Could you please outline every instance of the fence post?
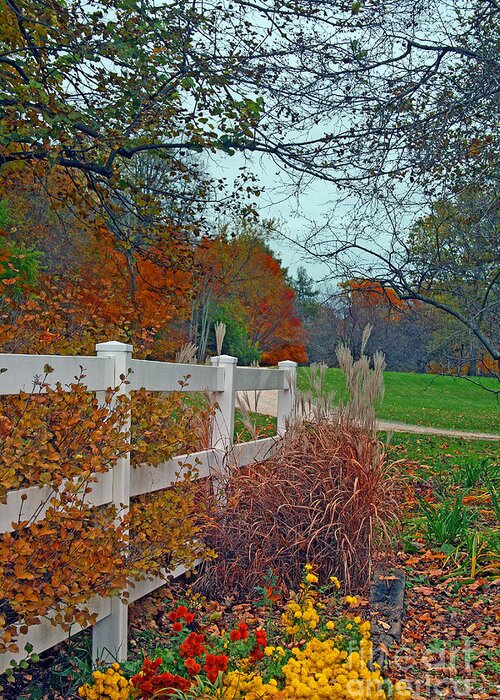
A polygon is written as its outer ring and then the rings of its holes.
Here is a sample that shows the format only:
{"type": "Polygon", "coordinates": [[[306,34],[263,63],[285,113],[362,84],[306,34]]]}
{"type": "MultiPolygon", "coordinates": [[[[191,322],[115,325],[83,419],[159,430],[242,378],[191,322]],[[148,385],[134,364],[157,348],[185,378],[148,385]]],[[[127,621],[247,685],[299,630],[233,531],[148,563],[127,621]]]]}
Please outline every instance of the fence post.
{"type": "MultiPolygon", "coordinates": [[[[93,661],[98,660],[107,662],[127,660],[128,608],[118,597],[112,597],[111,602],[111,614],[94,625],[92,643],[92,655],[93,661]]],[[[112,503],[123,515],[128,511],[130,499],[130,452],[118,460],[113,470],[112,491],[112,503]]],[[[128,376],[131,363],[133,346],[116,341],[102,343],[96,344],[96,352],[98,357],[109,357],[114,359],[114,377],[115,387],[119,386],[123,377],[128,376]]],[[[128,384],[122,384],[118,393],[129,395],[128,384]]],[[[130,430],[130,415],[127,423],[123,430],[130,430]]]]}
{"type": "Polygon", "coordinates": [[[277,420],[277,432],[281,437],[285,434],[287,426],[292,426],[295,421],[295,394],[296,384],[297,362],[286,360],[278,363],[278,368],[285,371],[285,375],[284,388],[278,391],[277,420]]]}
{"type": "Polygon", "coordinates": [[[220,392],[214,392],[218,407],[213,418],[211,446],[217,451],[216,457],[217,469],[219,474],[215,476],[214,488],[217,498],[224,498],[222,493],[228,457],[232,449],[234,438],[235,398],[235,374],[238,358],[227,355],[219,355],[211,358],[211,366],[224,367],[224,389],[220,392]]]}
{"type": "Polygon", "coordinates": [[[212,366],[224,367],[224,389],[220,392],[215,392],[215,399],[218,405],[213,421],[212,436],[212,448],[218,449],[227,453],[231,450],[233,443],[235,406],[235,372],[238,361],[236,357],[225,355],[222,355],[211,358],[212,366]]]}

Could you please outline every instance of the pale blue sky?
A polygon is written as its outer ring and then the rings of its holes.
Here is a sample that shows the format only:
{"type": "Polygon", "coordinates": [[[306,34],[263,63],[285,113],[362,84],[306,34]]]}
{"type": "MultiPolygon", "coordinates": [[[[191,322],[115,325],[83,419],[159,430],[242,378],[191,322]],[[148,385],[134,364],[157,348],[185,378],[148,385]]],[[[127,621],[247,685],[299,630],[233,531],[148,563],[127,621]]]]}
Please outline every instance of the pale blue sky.
{"type": "MultiPolygon", "coordinates": [[[[286,174],[267,156],[249,157],[238,153],[233,156],[218,155],[216,160],[211,160],[208,166],[211,173],[218,177],[225,177],[230,188],[233,180],[241,173],[240,168],[244,166],[256,175],[263,191],[259,198],[255,200],[260,216],[267,219],[272,218],[277,219],[283,232],[291,237],[300,237],[313,221],[320,222],[330,209],[334,192],[333,185],[317,180],[301,183],[299,195],[293,193],[292,179],[286,183],[286,174]]],[[[299,266],[305,267],[312,278],[321,279],[326,273],[326,268],[313,260],[305,258],[299,248],[286,241],[273,240],[270,245],[293,276],[299,266]]]]}

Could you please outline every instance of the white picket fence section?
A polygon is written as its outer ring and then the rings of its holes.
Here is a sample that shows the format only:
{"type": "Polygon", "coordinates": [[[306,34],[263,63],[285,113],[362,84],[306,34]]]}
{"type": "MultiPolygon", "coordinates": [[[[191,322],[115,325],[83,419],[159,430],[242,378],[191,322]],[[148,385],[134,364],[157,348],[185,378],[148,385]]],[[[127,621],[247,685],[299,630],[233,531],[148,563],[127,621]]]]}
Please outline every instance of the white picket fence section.
{"type": "MultiPolygon", "coordinates": [[[[178,456],[156,467],[145,465],[131,467],[129,454],[120,459],[113,470],[100,475],[85,501],[96,507],[112,503],[126,510],[132,497],[166,488],[172,485],[180,463],[197,461],[200,477],[217,477],[228,462],[240,467],[266,459],[279,448],[279,439],[294,420],[294,393],[297,363],[289,361],[280,362],[277,370],[237,367],[237,358],[225,355],[212,358],[212,365],[192,365],[132,359],[132,345],[112,341],[96,345],[96,356],[68,356],[0,354],[0,395],[16,395],[20,390],[31,393],[35,376],[53,385],[69,386],[84,371],[87,390],[99,394],[120,385],[120,376],[126,375],[129,383],[122,385],[121,391],[128,393],[141,388],[151,391],[168,392],[180,389],[180,382],[188,381],[181,391],[196,392],[207,390],[213,392],[218,406],[213,420],[211,449],[193,454],[178,456]],[[256,391],[278,389],[277,434],[273,437],[233,445],[235,402],[236,391],[256,391]],[[53,370],[46,378],[44,368],[48,364],[53,370]]],[[[125,660],[127,656],[128,608],[117,598],[94,598],[87,607],[98,615],[93,630],[93,658],[125,660]]],[[[54,490],[49,486],[33,486],[8,493],[7,505],[0,505],[0,533],[11,532],[21,513],[23,520],[39,520],[43,517],[54,490]]],[[[41,653],[67,638],[69,633],[45,620],[18,639],[20,653],[0,655],[0,674],[7,668],[11,660],[19,660],[25,657],[24,646],[30,642],[34,653],[41,653]]],[[[165,577],[155,577],[136,583],[128,589],[130,603],[150,593],[165,583],[165,577]]],[[[70,632],[71,637],[79,632],[80,627],[74,624],[70,632]]],[[[177,576],[184,572],[183,566],[169,574],[177,576]]]]}

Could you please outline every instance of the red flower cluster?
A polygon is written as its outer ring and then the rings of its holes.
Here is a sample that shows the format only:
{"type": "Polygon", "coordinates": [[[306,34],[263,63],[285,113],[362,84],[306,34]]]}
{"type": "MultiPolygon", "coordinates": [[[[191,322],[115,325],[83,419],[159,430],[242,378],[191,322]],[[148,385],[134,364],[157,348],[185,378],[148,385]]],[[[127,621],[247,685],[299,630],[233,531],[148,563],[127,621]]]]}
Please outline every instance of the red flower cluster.
{"type": "Polygon", "coordinates": [[[261,629],[257,629],[255,632],[256,643],[254,648],[250,654],[249,657],[252,662],[260,661],[264,656],[264,649],[267,644],[267,636],[265,630],[261,629]]]}
{"type": "MultiPolygon", "coordinates": [[[[179,647],[179,653],[184,662],[184,668],[187,674],[192,677],[197,676],[203,670],[208,680],[212,683],[216,682],[220,673],[227,672],[229,656],[208,653],[203,635],[191,631],[179,647]]],[[[132,678],[132,683],[139,691],[142,698],[158,698],[162,700],[170,697],[178,690],[184,692],[190,689],[192,681],[186,678],[168,673],[159,673],[158,670],[162,662],[160,658],[152,661],[146,658],[141,672],[132,678]]],[[[189,612],[185,606],[181,605],[175,610],[170,612],[168,616],[174,631],[181,631],[183,627],[183,621],[190,623],[194,621],[194,614],[189,612]]],[[[257,629],[255,633],[255,642],[249,656],[251,661],[255,662],[263,658],[267,641],[265,629],[257,629]]],[[[248,640],[250,645],[248,625],[242,621],[230,633],[231,641],[248,640]]],[[[242,649],[234,650],[240,653],[242,649]]]]}
{"type": "Polygon", "coordinates": [[[184,662],[184,666],[187,671],[190,675],[195,676],[199,673],[201,669],[201,665],[197,662],[196,662],[194,658],[188,657],[184,662]]]}
{"type": "Polygon", "coordinates": [[[160,657],[153,661],[146,658],[143,663],[143,667],[139,673],[132,677],[131,682],[140,692],[142,698],[154,698],[159,700],[163,700],[173,695],[176,690],[187,691],[191,686],[191,681],[180,676],[171,674],[167,672],[161,673],[157,672],[162,663],[160,657]]]}
{"type": "Polygon", "coordinates": [[[237,629],[232,630],[230,634],[230,638],[232,641],[245,640],[248,638],[248,628],[245,622],[239,622],[237,629]]]}
{"type": "Polygon", "coordinates": [[[170,612],[168,615],[169,620],[173,623],[172,629],[176,632],[181,631],[183,626],[181,620],[183,620],[188,624],[192,623],[195,617],[194,613],[189,612],[185,606],[181,605],[175,610],[170,612]]]}
{"type": "Polygon", "coordinates": [[[180,655],[184,658],[189,657],[193,657],[198,656],[204,653],[206,649],[203,643],[203,635],[191,632],[185,640],[180,646],[180,655]]]}
{"type": "Polygon", "coordinates": [[[210,682],[214,683],[216,680],[220,672],[225,672],[227,668],[229,657],[225,655],[213,655],[207,653],[206,656],[204,669],[207,677],[210,682]]]}
{"type": "Polygon", "coordinates": [[[258,629],[255,631],[256,643],[256,644],[261,646],[264,647],[267,645],[267,637],[266,633],[264,629],[258,629]]]}

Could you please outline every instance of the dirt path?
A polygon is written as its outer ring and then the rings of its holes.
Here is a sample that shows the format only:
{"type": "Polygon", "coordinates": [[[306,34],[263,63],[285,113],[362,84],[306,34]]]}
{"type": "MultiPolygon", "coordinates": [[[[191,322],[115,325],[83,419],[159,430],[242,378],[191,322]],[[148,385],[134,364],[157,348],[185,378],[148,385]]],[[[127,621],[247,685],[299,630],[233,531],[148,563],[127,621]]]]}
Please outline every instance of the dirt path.
{"type": "MultiPolygon", "coordinates": [[[[428,434],[471,439],[496,440],[500,440],[500,434],[490,434],[488,433],[429,427],[420,425],[412,425],[394,421],[378,420],[377,425],[379,430],[390,432],[403,432],[419,434],[428,434]]],[[[257,405],[255,405],[255,392],[238,392],[244,405],[247,406],[247,399],[242,395],[247,394],[250,410],[267,415],[273,416],[277,416],[277,391],[262,391],[257,398],[257,405]]]]}
{"type": "Polygon", "coordinates": [[[378,429],[389,432],[403,432],[421,434],[428,434],[452,437],[458,437],[470,439],[495,440],[500,440],[500,435],[478,432],[439,428],[417,425],[406,424],[401,422],[378,420],[377,425],[378,429]]]}

